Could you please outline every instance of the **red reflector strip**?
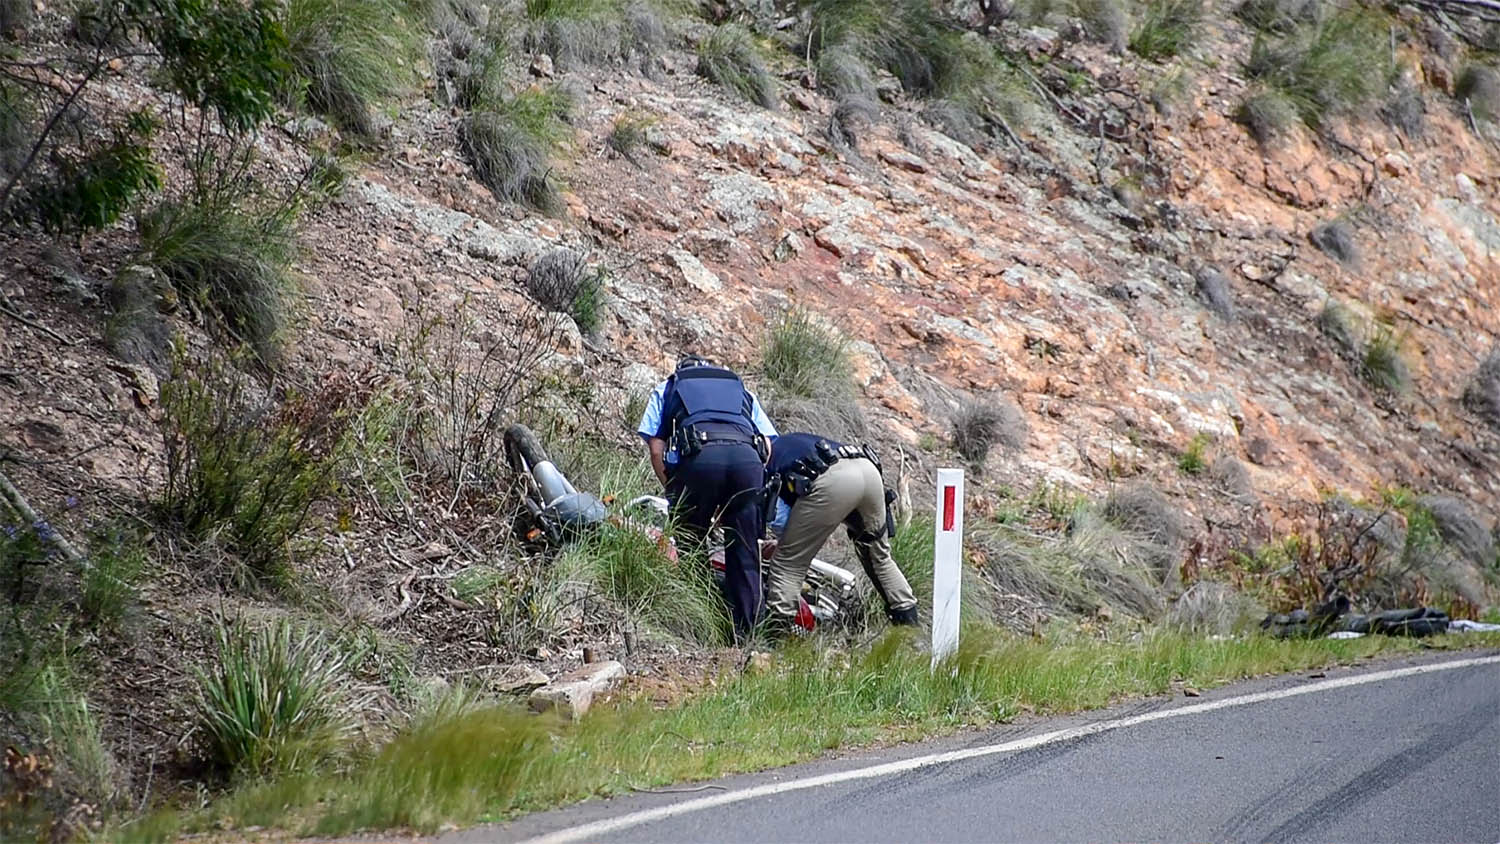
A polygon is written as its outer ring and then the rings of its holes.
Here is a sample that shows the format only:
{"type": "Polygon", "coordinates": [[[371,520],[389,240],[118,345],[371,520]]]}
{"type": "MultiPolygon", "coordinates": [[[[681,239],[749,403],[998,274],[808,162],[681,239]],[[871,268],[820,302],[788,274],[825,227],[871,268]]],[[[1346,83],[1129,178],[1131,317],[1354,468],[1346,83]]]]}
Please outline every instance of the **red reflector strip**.
{"type": "Polygon", "coordinates": [[[942,518],[944,531],[951,531],[955,528],[956,508],[956,488],[953,486],[945,486],[943,494],[943,516],[942,518]]]}

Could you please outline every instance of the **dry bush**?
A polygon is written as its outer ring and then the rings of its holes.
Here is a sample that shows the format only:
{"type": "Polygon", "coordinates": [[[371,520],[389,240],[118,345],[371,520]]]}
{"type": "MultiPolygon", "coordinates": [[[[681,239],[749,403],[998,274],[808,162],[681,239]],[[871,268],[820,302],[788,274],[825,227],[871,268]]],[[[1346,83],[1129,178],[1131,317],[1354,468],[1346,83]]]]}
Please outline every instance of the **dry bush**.
{"type": "Polygon", "coordinates": [[[1169,549],[1180,549],[1185,538],[1186,528],[1179,515],[1180,507],[1174,505],[1151,486],[1143,484],[1112,491],[1107,497],[1100,512],[1106,520],[1148,541],[1169,549]]]}
{"type": "Polygon", "coordinates": [[[1352,228],[1345,220],[1337,219],[1316,226],[1308,234],[1309,241],[1322,252],[1347,266],[1355,263],[1359,257],[1352,228]]]}
{"type": "Polygon", "coordinates": [[[466,489],[488,489],[505,474],[503,429],[539,401],[559,336],[559,318],[538,309],[524,307],[512,313],[511,324],[490,328],[479,324],[466,301],[442,316],[420,311],[415,314],[402,349],[403,374],[398,392],[401,461],[407,462],[425,484],[450,493],[455,501],[466,489]]]}
{"type": "Polygon", "coordinates": [[[1126,49],[1130,23],[1124,4],[1118,0],[1074,0],[1074,10],[1083,23],[1085,33],[1090,40],[1106,45],[1112,52],[1121,53],[1126,49]]]}
{"type": "Polygon", "coordinates": [[[1165,626],[1187,633],[1202,635],[1230,635],[1251,629],[1265,614],[1265,609],[1251,597],[1240,592],[1231,585],[1212,581],[1200,581],[1190,587],[1169,606],[1163,620],[1165,626]]]}
{"type": "Polygon", "coordinates": [[[1415,85],[1408,83],[1402,83],[1391,97],[1380,109],[1381,118],[1391,127],[1398,129],[1411,139],[1419,139],[1424,135],[1426,124],[1426,106],[1421,90],[1415,85]]]}
{"type": "Polygon", "coordinates": [[[1500,432],[1500,346],[1496,346],[1480,365],[1466,387],[1462,399],[1465,406],[1498,432],[1500,432]]]}
{"type": "Polygon", "coordinates": [[[1429,513],[1442,540],[1457,555],[1481,570],[1493,567],[1497,564],[1496,549],[1491,531],[1482,524],[1469,502],[1454,496],[1430,495],[1419,498],[1417,504],[1429,513]]]}
{"type": "Polygon", "coordinates": [[[1012,402],[997,395],[984,399],[973,399],[964,403],[951,421],[952,442],[958,453],[975,466],[982,465],[994,445],[998,444],[1012,450],[1024,448],[1029,428],[1022,413],[1012,402]]]}
{"type": "Polygon", "coordinates": [[[1235,312],[1232,289],[1228,279],[1215,268],[1205,266],[1198,269],[1194,273],[1198,294],[1209,310],[1225,321],[1233,321],[1235,312]]]}
{"type": "Polygon", "coordinates": [[[1500,70],[1487,65],[1474,64],[1467,67],[1456,82],[1454,94],[1458,101],[1466,104],[1477,118],[1492,121],[1500,119],[1500,70]]]}

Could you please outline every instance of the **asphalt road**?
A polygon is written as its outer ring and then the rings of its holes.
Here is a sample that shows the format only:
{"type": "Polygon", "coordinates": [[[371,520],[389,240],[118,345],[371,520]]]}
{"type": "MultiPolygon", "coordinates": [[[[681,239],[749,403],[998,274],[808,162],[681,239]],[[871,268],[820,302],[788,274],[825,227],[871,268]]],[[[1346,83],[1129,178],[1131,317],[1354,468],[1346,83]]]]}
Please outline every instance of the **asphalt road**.
{"type": "Polygon", "coordinates": [[[1203,841],[1500,842],[1500,662],[1432,670],[1474,654],[1443,654],[1433,659],[1311,676],[1292,676],[1216,690],[1198,698],[1154,699],[1075,719],[1056,719],[938,742],[725,780],[704,791],[598,801],[455,835],[453,841],[547,839],[623,842],[1203,841]],[[1428,672],[1367,681],[1392,669],[1428,672]],[[936,752],[970,758],[920,762],[936,752]]]}

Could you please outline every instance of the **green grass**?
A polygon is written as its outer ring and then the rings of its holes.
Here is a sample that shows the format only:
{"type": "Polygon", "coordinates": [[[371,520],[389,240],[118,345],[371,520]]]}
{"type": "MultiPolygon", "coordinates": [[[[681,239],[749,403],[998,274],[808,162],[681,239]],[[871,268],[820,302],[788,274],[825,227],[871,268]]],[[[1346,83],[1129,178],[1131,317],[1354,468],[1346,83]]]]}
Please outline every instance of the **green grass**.
{"type": "Polygon", "coordinates": [[[1187,51],[1191,46],[1201,20],[1203,7],[1200,0],[1151,0],[1146,5],[1143,16],[1130,36],[1128,44],[1131,51],[1149,60],[1159,61],[1171,58],[1187,51]]]}
{"type": "Polygon", "coordinates": [[[285,28],[296,87],[291,93],[294,98],[303,98],[311,109],[328,117],[344,129],[365,137],[373,134],[371,107],[394,96],[410,81],[417,52],[415,35],[401,6],[389,0],[290,0],[286,6],[285,28]]]}
{"type": "MultiPolygon", "coordinates": [[[[781,652],[769,670],[726,676],[680,705],[660,712],[644,699],[598,709],[575,726],[524,714],[499,704],[420,720],[371,758],[346,773],[292,778],[250,786],[193,815],[159,816],[133,830],[136,838],[220,825],[277,825],[302,834],[342,835],[358,829],[409,827],[429,832],[446,823],[467,824],[631,790],[810,760],[830,750],[945,734],[962,728],[1008,722],[1020,713],[1057,714],[1101,707],[1125,698],[1166,693],[1176,682],[1203,689],[1266,673],[1324,668],[1387,652],[1415,651],[1418,642],[1384,639],[1296,641],[1256,637],[1216,641],[1151,632],[1133,641],[1104,642],[1058,631],[1041,639],[1006,635],[970,626],[949,670],[929,671],[929,659],[903,631],[893,631],[869,649],[852,653],[795,648],[781,652]]],[[[1500,636],[1468,636],[1463,643],[1495,644],[1500,636]]]]}
{"type": "MultiPolygon", "coordinates": [[[[1263,86],[1258,96],[1265,98],[1268,88],[1276,98],[1245,102],[1241,115],[1250,110],[1276,114],[1279,121],[1289,109],[1308,127],[1318,130],[1329,116],[1352,112],[1385,91],[1394,67],[1390,57],[1388,19],[1380,14],[1357,6],[1340,12],[1325,21],[1303,25],[1280,37],[1257,36],[1244,69],[1247,76],[1263,86]]],[[[1268,127],[1277,121],[1262,120],[1268,127]]]]}
{"type": "Polygon", "coordinates": [[[763,403],[782,432],[805,431],[841,439],[863,437],[868,427],[856,400],[849,340],[840,330],[819,320],[806,310],[794,307],[783,312],[769,327],[763,341],[759,369],[763,403]]]}
{"type": "Polygon", "coordinates": [[[1200,432],[1194,436],[1187,447],[1179,457],[1177,463],[1179,470],[1185,474],[1194,475],[1201,474],[1208,466],[1206,455],[1207,446],[1212,443],[1212,436],[1204,432],[1200,432]]]}
{"type": "Polygon", "coordinates": [[[560,208],[556,179],[552,173],[551,154],[568,142],[572,132],[566,123],[573,106],[571,98],[559,87],[525,90],[487,110],[478,111],[468,116],[460,126],[460,145],[475,171],[475,176],[501,200],[523,204],[545,213],[556,213],[560,208]]]}
{"type": "Polygon", "coordinates": [[[138,592],[137,586],[146,564],[146,550],[133,536],[113,536],[95,543],[89,556],[90,565],[81,572],[78,597],[80,614],[96,630],[116,628],[134,607],[138,592]]]}
{"type": "Polygon", "coordinates": [[[765,108],[773,108],[776,101],[775,83],[766,69],[748,30],[737,24],[725,24],[717,28],[699,43],[697,73],[701,76],[733,93],[740,98],[765,108]]]}
{"type": "Polygon", "coordinates": [[[1380,326],[1365,346],[1361,372],[1366,382],[1376,389],[1395,394],[1404,394],[1411,387],[1411,374],[1401,350],[1401,338],[1387,326],[1380,326]]]}
{"type": "Polygon", "coordinates": [[[251,627],[244,623],[218,624],[216,661],[207,671],[198,671],[199,693],[195,703],[196,724],[206,737],[211,759],[226,770],[242,776],[284,774],[306,768],[343,750],[353,733],[355,705],[345,691],[345,675],[350,668],[347,653],[331,645],[321,634],[282,621],[263,627],[251,627]]]}

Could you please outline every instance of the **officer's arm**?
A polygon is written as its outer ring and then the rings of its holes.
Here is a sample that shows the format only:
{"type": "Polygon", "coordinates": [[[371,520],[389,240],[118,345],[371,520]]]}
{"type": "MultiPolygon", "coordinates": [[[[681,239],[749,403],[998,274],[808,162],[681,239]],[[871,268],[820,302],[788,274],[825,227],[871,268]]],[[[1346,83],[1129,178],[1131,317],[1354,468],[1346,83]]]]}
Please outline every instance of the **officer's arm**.
{"type": "Polygon", "coordinates": [[[647,441],[653,470],[663,487],[667,486],[668,480],[665,465],[665,456],[667,449],[667,443],[664,439],[657,437],[649,437],[647,441]]]}

